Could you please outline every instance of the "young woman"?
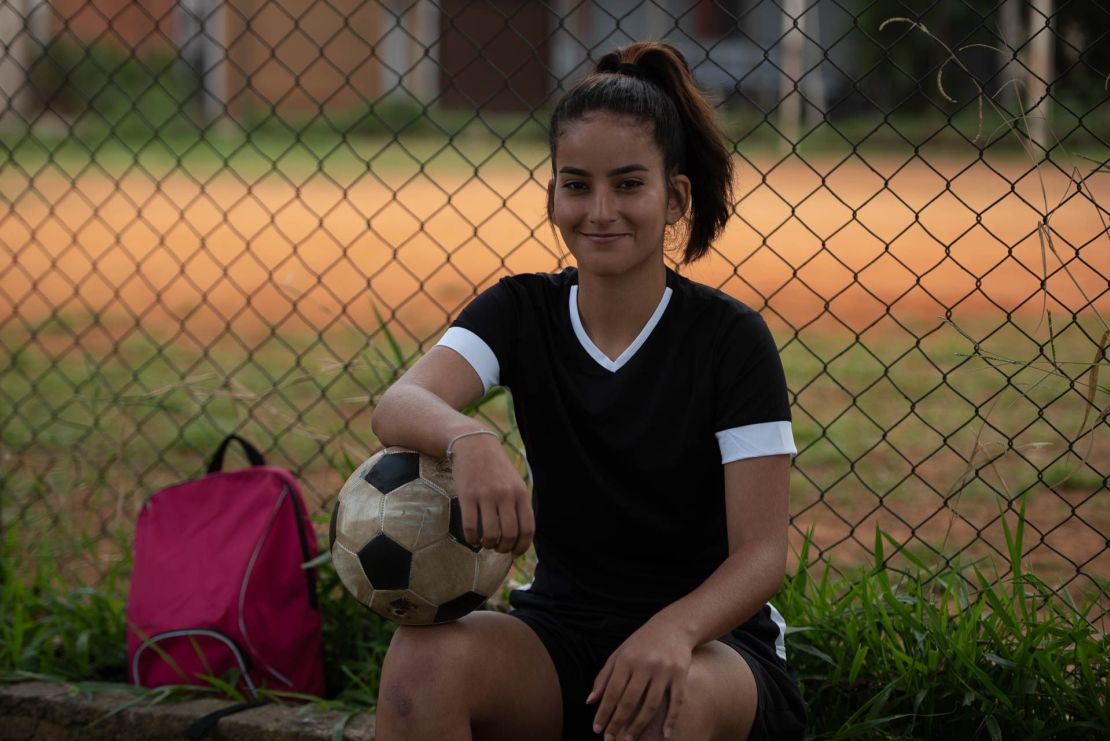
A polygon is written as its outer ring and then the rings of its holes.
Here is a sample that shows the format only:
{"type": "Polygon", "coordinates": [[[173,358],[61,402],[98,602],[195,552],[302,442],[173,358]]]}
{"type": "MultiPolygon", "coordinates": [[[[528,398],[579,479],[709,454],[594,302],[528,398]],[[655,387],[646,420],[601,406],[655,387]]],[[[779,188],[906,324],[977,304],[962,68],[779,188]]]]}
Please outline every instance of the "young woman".
{"type": "Polygon", "coordinates": [[[782,739],[802,737],[805,708],[785,658],[783,620],[767,601],[782,584],[787,544],[787,481],[794,448],[784,374],[773,338],[757,312],[716,290],[692,282],[666,267],[663,248],[670,240],[688,263],[704,255],[730,216],[732,164],[713,115],[679,51],[663,43],[637,43],[604,56],[592,74],[568,92],[554,110],[549,135],[553,173],[548,188],[548,213],[578,265],[576,270],[507,277],[474,299],[433,348],[382,397],[371,422],[380,441],[451,458],[468,540],[519,555],[535,540],[537,565],[533,583],[510,594],[511,613],[477,612],[449,625],[397,629],[383,665],[377,719],[381,741],[467,739],[782,739]],[[533,479],[533,500],[496,436],[460,411],[497,383],[510,388],[533,479]]]}

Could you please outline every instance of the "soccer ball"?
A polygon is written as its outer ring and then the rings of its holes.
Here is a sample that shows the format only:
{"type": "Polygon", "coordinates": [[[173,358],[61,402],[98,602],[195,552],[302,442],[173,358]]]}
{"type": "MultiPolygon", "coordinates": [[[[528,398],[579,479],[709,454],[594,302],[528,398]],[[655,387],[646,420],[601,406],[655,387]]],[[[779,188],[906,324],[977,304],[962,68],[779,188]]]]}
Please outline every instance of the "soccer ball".
{"type": "Polygon", "coordinates": [[[470,545],[463,536],[461,510],[454,493],[450,464],[407,449],[392,447],[376,453],[353,472],[342,488],[331,518],[330,537],[333,564],[344,586],[357,600],[378,614],[398,624],[423,625],[453,621],[479,607],[498,589],[511,567],[512,555],[470,545]]]}

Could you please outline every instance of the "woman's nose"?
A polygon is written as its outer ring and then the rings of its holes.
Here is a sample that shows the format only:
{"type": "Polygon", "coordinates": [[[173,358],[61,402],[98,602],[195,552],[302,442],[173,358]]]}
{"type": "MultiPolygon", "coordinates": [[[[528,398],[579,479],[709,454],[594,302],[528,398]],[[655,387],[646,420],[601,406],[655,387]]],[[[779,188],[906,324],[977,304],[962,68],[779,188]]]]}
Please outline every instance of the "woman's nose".
{"type": "Polygon", "coordinates": [[[616,206],[615,199],[611,193],[602,188],[597,188],[592,195],[588,217],[591,222],[598,223],[607,223],[613,221],[616,215],[616,206]]]}

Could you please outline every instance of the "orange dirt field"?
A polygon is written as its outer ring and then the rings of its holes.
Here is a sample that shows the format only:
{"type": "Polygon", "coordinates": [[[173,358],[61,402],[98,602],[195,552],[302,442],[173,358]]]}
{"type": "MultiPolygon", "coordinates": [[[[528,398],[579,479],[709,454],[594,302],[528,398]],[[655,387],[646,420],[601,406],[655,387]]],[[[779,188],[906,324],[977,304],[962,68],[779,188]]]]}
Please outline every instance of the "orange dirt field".
{"type": "MultiPolygon", "coordinates": [[[[97,314],[104,322],[141,315],[144,326],[197,330],[325,327],[343,313],[361,328],[375,328],[374,306],[410,330],[434,334],[478,287],[507,272],[550,270],[568,262],[544,218],[543,171],[483,171],[482,178],[416,176],[404,183],[387,175],[361,172],[340,183],[318,174],[295,179],[273,172],[249,179],[227,170],[202,183],[182,172],[159,180],[136,172],[114,180],[98,174],[68,179],[56,173],[31,176],[10,166],[0,170],[0,286],[10,310],[31,321],[59,308],[72,314],[97,314]]],[[[1044,275],[1048,309],[1077,310],[1094,298],[1100,310],[1108,305],[1110,174],[1092,174],[1081,192],[1055,168],[1044,168],[1043,186],[1026,162],[1009,161],[1003,178],[981,161],[960,175],[964,162],[912,163],[851,161],[832,171],[833,162],[789,160],[765,175],[747,162],[738,167],[737,213],[712,257],[685,270],[690,277],[716,285],[761,309],[796,326],[831,313],[858,331],[882,316],[888,303],[897,317],[938,316],[954,306],[953,317],[1007,310],[1041,311],[1045,295],[1038,292],[1044,275]],[[1047,193],[1053,252],[1037,237],[1047,193]]]]}
{"type": "MultiPolygon", "coordinates": [[[[0,168],[0,312],[14,313],[31,325],[57,311],[86,327],[88,315],[125,330],[136,323],[169,336],[181,329],[205,345],[225,330],[241,337],[265,331],[321,331],[336,324],[370,332],[378,326],[375,307],[411,340],[430,340],[479,287],[508,272],[551,270],[568,262],[543,216],[545,172],[501,170],[474,179],[462,174],[434,178],[357,172],[340,183],[318,174],[297,178],[273,172],[251,178],[227,170],[202,183],[182,171],[160,179],[134,172],[118,180],[94,174],[71,180],[54,172],[33,177],[10,165],[0,168]]],[[[684,271],[691,277],[720,287],[763,311],[768,320],[801,326],[815,320],[860,331],[889,312],[902,321],[934,320],[949,308],[954,320],[986,318],[996,326],[1008,311],[1072,313],[1093,301],[1103,313],[1110,305],[1109,173],[1089,176],[1082,191],[1057,170],[1044,173],[1043,183],[1020,161],[1007,162],[1003,178],[981,162],[960,175],[964,162],[915,162],[836,163],[791,159],[779,167],[739,165],[736,217],[717,245],[718,253],[684,271]],[[1053,248],[1043,247],[1037,233],[1047,199],[1053,248]]],[[[1030,521],[1069,523],[1054,530],[1057,550],[1080,561],[1098,553],[1083,571],[1105,577],[1107,561],[1099,529],[1077,525],[1065,500],[1046,497],[1049,507],[1030,521]]],[[[836,520],[813,512],[801,524],[813,521],[817,543],[830,544],[846,535],[836,520]]],[[[1065,565],[1058,555],[1044,551],[1050,567],[1065,565]]],[[[1000,547],[996,526],[987,537],[1000,547]]],[[[981,512],[985,524],[998,512],[981,512]]]]}

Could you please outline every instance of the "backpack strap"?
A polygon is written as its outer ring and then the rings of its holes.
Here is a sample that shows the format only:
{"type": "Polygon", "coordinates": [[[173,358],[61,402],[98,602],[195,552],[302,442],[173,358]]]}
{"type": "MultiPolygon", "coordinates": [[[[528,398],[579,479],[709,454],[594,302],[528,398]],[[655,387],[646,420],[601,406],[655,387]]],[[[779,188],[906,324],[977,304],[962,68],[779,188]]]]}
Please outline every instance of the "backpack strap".
{"type": "Polygon", "coordinates": [[[219,720],[227,716],[263,705],[266,701],[257,700],[246,702],[242,702],[210,713],[197,719],[184,733],[184,737],[190,741],[196,741],[203,738],[218,725],[219,720]]]}
{"type": "Polygon", "coordinates": [[[245,452],[251,466],[261,466],[265,465],[265,461],[261,453],[253,446],[244,439],[234,434],[230,434],[219,445],[212,458],[207,469],[208,474],[214,473],[222,470],[225,454],[229,444],[233,441],[238,441],[245,452]]]}

